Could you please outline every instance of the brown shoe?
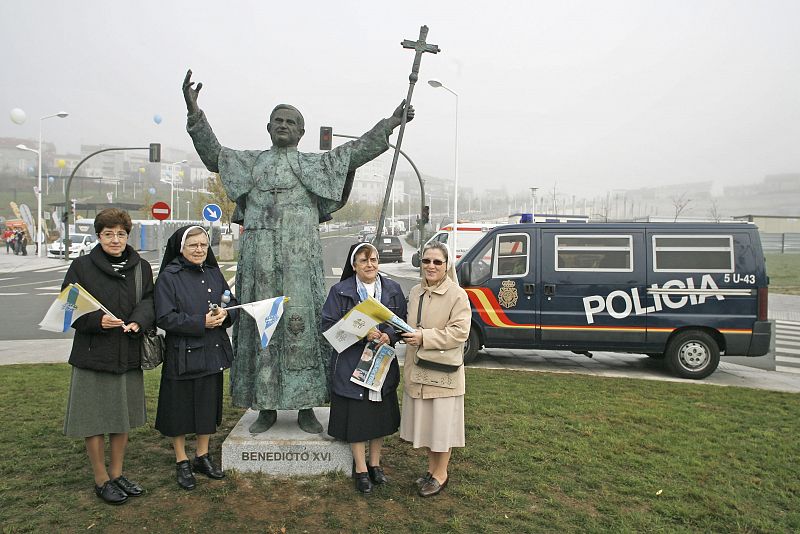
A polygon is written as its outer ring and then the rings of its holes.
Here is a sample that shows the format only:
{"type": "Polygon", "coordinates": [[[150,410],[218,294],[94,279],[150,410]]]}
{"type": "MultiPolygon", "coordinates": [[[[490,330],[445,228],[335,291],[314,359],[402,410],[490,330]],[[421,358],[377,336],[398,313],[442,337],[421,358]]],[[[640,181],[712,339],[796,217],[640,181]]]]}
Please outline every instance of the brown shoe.
{"type": "Polygon", "coordinates": [[[446,482],[440,484],[438,480],[432,476],[419,490],[419,495],[422,497],[428,497],[436,495],[442,491],[449,481],[449,477],[444,481],[446,482]]]}
{"type": "Polygon", "coordinates": [[[426,472],[425,476],[420,477],[415,480],[415,483],[418,489],[422,488],[430,479],[433,475],[429,472],[426,472]]]}

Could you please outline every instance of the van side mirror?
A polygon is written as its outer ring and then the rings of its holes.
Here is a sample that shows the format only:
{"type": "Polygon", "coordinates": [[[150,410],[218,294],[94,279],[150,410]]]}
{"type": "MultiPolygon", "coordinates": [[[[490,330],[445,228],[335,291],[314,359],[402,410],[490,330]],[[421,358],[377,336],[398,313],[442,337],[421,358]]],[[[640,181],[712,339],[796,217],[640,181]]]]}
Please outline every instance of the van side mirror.
{"type": "Polygon", "coordinates": [[[459,284],[463,287],[472,285],[471,276],[471,263],[460,263],[457,273],[459,282],[459,284]]]}

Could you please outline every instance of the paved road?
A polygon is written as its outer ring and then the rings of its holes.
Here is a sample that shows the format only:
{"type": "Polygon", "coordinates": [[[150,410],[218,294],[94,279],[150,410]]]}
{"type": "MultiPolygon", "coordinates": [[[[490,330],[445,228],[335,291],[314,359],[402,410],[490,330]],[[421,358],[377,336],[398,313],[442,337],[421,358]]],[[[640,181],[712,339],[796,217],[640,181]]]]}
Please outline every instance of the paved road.
{"type": "MultiPolygon", "coordinates": [[[[0,297],[7,312],[0,324],[0,364],[52,362],[66,362],[71,334],[51,333],[39,330],[36,326],[59,289],[68,265],[57,260],[0,255],[0,297]]],[[[564,372],[658,380],[687,381],[671,376],[662,363],[643,356],[597,352],[592,359],[566,352],[553,351],[491,349],[482,352],[480,358],[472,367],[489,368],[506,368],[533,371],[564,372]]],[[[770,318],[776,319],[776,355],[777,371],[757,369],[723,361],[715,374],[700,382],[688,381],[694,383],[742,386],[800,393],[800,297],[770,295],[770,318]]],[[[324,271],[328,288],[338,281],[347,251],[356,236],[332,236],[322,238],[324,271]]],[[[413,252],[408,246],[403,263],[381,265],[382,271],[398,281],[406,293],[418,280],[418,270],[411,265],[410,257],[413,252]]],[[[235,264],[223,264],[222,268],[227,280],[233,281],[237,270],[235,264]]],[[[158,273],[158,263],[154,253],[143,253],[158,273]]],[[[401,345],[398,354],[402,362],[404,350],[401,345]]]]}

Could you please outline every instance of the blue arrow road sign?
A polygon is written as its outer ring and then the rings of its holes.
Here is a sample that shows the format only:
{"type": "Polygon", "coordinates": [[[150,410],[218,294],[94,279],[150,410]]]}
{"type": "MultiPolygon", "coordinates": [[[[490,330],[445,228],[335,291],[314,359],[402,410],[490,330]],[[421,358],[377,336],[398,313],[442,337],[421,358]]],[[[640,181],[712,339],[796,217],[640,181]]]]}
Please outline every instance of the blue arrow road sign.
{"type": "Polygon", "coordinates": [[[214,222],[218,221],[221,217],[222,211],[219,205],[215,204],[207,204],[203,209],[203,217],[206,221],[210,222],[214,222]]]}

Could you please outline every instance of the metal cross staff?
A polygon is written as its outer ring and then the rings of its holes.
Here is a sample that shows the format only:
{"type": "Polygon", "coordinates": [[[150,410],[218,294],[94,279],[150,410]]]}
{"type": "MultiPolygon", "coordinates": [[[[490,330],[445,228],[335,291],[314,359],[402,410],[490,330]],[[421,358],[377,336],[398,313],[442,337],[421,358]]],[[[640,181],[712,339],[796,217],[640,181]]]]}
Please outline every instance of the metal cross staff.
{"type": "Polygon", "coordinates": [[[410,104],[415,84],[417,81],[422,54],[426,52],[437,54],[441,49],[436,45],[426,43],[428,31],[428,27],[424,25],[420,29],[419,39],[416,41],[405,40],[401,42],[402,48],[415,49],[415,56],[412,68],[412,72],[409,76],[409,86],[399,132],[387,185],[387,188],[376,232],[376,240],[378,243],[382,235],[385,217],[391,193],[402,141],[407,120],[406,113],[410,104]]]}

